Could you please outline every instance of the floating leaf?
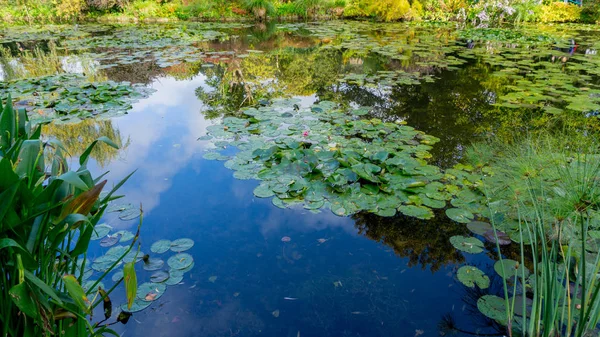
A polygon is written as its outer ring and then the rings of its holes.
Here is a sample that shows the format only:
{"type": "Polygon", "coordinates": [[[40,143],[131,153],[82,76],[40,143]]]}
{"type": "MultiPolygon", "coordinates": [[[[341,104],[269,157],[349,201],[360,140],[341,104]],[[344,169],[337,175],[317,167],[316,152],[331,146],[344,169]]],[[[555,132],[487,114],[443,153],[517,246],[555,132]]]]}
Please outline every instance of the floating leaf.
{"type": "Polygon", "coordinates": [[[526,279],[529,274],[528,269],[516,261],[508,259],[504,259],[500,261],[497,261],[494,265],[494,270],[502,277],[506,279],[514,278],[516,276],[520,277],[524,274],[526,279]]]}
{"type": "Polygon", "coordinates": [[[110,247],[115,245],[120,239],[121,238],[120,235],[114,234],[116,235],[109,235],[103,238],[100,242],[100,246],[103,247],[110,247]]]}
{"type": "Polygon", "coordinates": [[[158,254],[161,254],[167,251],[171,248],[171,241],[169,240],[161,240],[154,242],[151,246],[151,251],[158,254]]]}
{"type": "Polygon", "coordinates": [[[122,211],[119,215],[119,219],[126,221],[131,220],[138,218],[141,214],[141,212],[139,208],[132,208],[122,211]]]}
{"type": "Polygon", "coordinates": [[[150,258],[145,261],[143,267],[145,270],[152,271],[160,269],[164,266],[164,262],[162,259],[154,258],[150,258]]]}
{"type": "Polygon", "coordinates": [[[488,288],[490,284],[490,280],[488,276],[486,276],[484,272],[477,268],[472,266],[463,266],[457,270],[457,274],[458,280],[466,286],[471,288],[477,285],[480,289],[484,289],[488,288]]]}
{"type": "Polygon", "coordinates": [[[484,295],[478,299],[477,303],[477,307],[479,311],[487,317],[502,323],[507,321],[507,316],[505,304],[505,300],[497,296],[493,295],[484,295]]]}
{"type": "Polygon", "coordinates": [[[484,246],[483,242],[476,238],[472,237],[467,237],[458,235],[456,236],[452,236],[450,239],[451,244],[457,249],[464,252],[468,253],[475,254],[483,252],[484,246]]]}
{"type": "Polygon", "coordinates": [[[484,236],[487,241],[494,243],[496,243],[496,240],[499,245],[508,245],[512,242],[509,236],[505,233],[501,231],[496,230],[495,233],[492,229],[491,231],[486,231],[483,236],[484,236]],[[497,236],[497,241],[496,239],[497,236]]]}
{"type": "Polygon", "coordinates": [[[151,283],[142,283],[137,290],[137,298],[141,300],[148,301],[153,301],[159,299],[163,295],[166,290],[167,286],[162,283],[151,283]]]}
{"type": "Polygon", "coordinates": [[[460,223],[468,223],[473,220],[474,217],[472,213],[466,210],[458,208],[448,208],[445,213],[448,217],[453,220],[460,223]]]}
{"type": "Polygon", "coordinates": [[[214,281],[216,281],[218,277],[216,276],[210,276],[208,279],[209,282],[214,283],[216,282],[214,281]]]}
{"type": "Polygon", "coordinates": [[[152,274],[150,277],[151,282],[157,283],[161,283],[164,282],[169,279],[170,276],[168,272],[164,271],[160,270],[162,271],[158,271],[152,274]]]}
{"type": "Polygon", "coordinates": [[[483,236],[486,232],[493,229],[490,223],[478,221],[474,221],[467,224],[467,227],[472,233],[483,236]]]}
{"type": "Polygon", "coordinates": [[[186,238],[181,238],[183,239],[179,239],[172,241],[170,249],[175,252],[182,252],[187,250],[193,247],[194,243],[194,241],[190,239],[186,238]]]}
{"type": "Polygon", "coordinates": [[[398,207],[398,211],[399,211],[405,215],[418,218],[421,219],[430,219],[434,217],[434,216],[433,212],[429,208],[421,206],[407,205],[409,206],[402,206],[398,207]]]}
{"type": "Polygon", "coordinates": [[[193,260],[192,256],[186,253],[181,253],[176,255],[169,258],[167,262],[168,262],[168,264],[171,268],[181,270],[187,268],[192,265],[193,261],[193,260]]]}
{"type": "Polygon", "coordinates": [[[176,285],[183,281],[184,273],[182,270],[176,270],[173,269],[169,270],[169,277],[164,284],[169,285],[176,285]]]}
{"type": "Polygon", "coordinates": [[[91,240],[97,240],[101,239],[107,235],[109,234],[112,229],[112,227],[105,224],[99,224],[94,227],[94,231],[92,233],[91,240]]]}

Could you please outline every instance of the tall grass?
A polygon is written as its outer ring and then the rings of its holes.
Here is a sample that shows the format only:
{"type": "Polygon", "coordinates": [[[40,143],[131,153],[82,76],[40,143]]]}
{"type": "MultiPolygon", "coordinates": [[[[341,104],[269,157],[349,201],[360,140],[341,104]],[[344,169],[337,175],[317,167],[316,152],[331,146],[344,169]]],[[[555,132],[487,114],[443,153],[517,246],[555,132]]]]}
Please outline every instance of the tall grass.
{"type": "MultiPolygon", "coordinates": [[[[101,141],[111,146],[117,146],[105,137],[91,143],[79,158],[79,169],[69,170],[61,142],[55,141],[44,142],[41,138],[41,127],[30,125],[25,110],[14,111],[9,96],[4,107],[0,106],[0,337],[69,336],[101,335],[105,333],[113,333],[105,322],[113,315],[109,296],[119,282],[110,289],[99,288],[100,281],[134,248],[139,232],[125,253],[86,291],[81,286],[90,263],[87,259],[87,250],[96,225],[103,215],[109,201],[118,198],[113,194],[128,178],[124,179],[105,195],[100,195],[107,182],[99,177],[93,178],[87,167],[89,155],[96,144],[101,141]],[[92,324],[91,313],[101,302],[104,306],[104,319],[92,324]]],[[[124,268],[127,298],[135,298],[135,274],[132,268],[124,268]]]]}
{"type": "MultiPolygon", "coordinates": [[[[572,147],[566,147],[562,137],[545,135],[539,138],[529,138],[507,145],[477,146],[470,155],[473,163],[489,162],[495,175],[484,177],[485,193],[494,230],[506,231],[506,221],[513,221],[519,234],[520,260],[518,265],[531,267],[531,275],[524,268],[518,266],[515,274],[503,269],[503,275],[514,275],[503,280],[506,319],[504,323],[510,336],[532,336],[551,337],[566,336],[583,337],[599,335],[600,303],[600,162],[597,143],[572,147]],[[517,301],[518,296],[522,296],[527,300],[517,301]]],[[[501,247],[497,245],[498,259],[502,261],[501,247]]]]}

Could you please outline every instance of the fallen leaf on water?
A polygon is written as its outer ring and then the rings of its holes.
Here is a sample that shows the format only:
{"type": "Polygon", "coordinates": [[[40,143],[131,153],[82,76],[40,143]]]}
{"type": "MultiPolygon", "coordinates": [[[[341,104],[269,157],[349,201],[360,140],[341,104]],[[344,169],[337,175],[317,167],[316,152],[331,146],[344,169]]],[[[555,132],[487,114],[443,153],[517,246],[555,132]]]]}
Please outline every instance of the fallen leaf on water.
{"type": "Polygon", "coordinates": [[[321,244],[327,241],[328,241],[328,239],[322,238],[316,240],[321,244]]]}
{"type": "Polygon", "coordinates": [[[237,297],[241,294],[239,292],[235,292],[233,295],[235,297],[237,297]]]}
{"type": "Polygon", "coordinates": [[[180,321],[181,320],[177,317],[179,316],[176,316],[172,319],[171,323],[176,323],[180,321]]]}
{"type": "Polygon", "coordinates": [[[151,301],[155,300],[155,299],[157,295],[157,293],[151,292],[149,293],[145,296],[145,300],[147,301],[151,301]]]}
{"type": "Polygon", "coordinates": [[[358,315],[364,314],[362,312],[358,311],[354,311],[352,312],[351,313],[351,314],[358,315]]]}
{"type": "Polygon", "coordinates": [[[272,312],[272,314],[275,318],[279,317],[280,313],[280,311],[278,310],[276,310],[272,312]]]}
{"type": "Polygon", "coordinates": [[[424,330],[416,329],[415,332],[415,336],[413,337],[416,337],[422,335],[424,332],[424,330]]]}
{"type": "Polygon", "coordinates": [[[339,281],[333,282],[333,283],[336,288],[338,287],[342,287],[343,286],[341,281],[337,280],[339,281]]]}
{"type": "Polygon", "coordinates": [[[284,300],[289,300],[294,301],[292,300],[296,300],[299,298],[288,297],[284,297],[284,300]]]}
{"type": "Polygon", "coordinates": [[[208,279],[209,282],[214,283],[216,282],[214,281],[216,281],[218,277],[216,276],[210,276],[208,279]]]}

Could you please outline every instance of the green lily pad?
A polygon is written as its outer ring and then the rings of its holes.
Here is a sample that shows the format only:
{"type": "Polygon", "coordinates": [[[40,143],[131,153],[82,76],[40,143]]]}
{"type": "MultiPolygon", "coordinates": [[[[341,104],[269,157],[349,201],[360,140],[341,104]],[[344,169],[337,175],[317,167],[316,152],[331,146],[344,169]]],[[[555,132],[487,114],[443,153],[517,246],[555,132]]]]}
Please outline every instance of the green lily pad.
{"type": "Polygon", "coordinates": [[[123,278],[123,274],[124,275],[122,270],[120,270],[116,272],[112,275],[112,278],[111,278],[113,282],[117,282],[123,278]]]}
{"type": "Polygon", "coordinates": [[[112,227],[105,224],[99,224],[94,227],[94,231],[92,233],[91,240],[97,240],[101,239],[107,235],[109,234],[112,229],[112,227]]]}
{"type": "Polygon", "coordinates": [[[164,261],[162,259],[154,258],[150,258],[146,261],[145,261],[143,266],[144,270],[152,271],[161,269],[164,265],[164,261]]]}
{"type": "Polygon", "coordinates": [[[434,217],[434,216],[433,212],[429,208],[421,206],[408,205],[406,206],[402,206],[398,207],[398,211],[408,216],[415,217],[421,219],[430,219],[434,217]]]}
{"type": "Polygon", "coordinates": [[[156,283],[160,283],[164,282],[169,279],[170,275],[168,272],[161,270],[159,271],[157,271],[150,276],[150,278],[151,282],[156,283]]]}
{"type": "Polygon", "coordinates": [[[467,227],[472,233],[483,236],[486,232],[493,229],[491,224],[490,224],[486,222],[478,221],[474,221],[467,224],[467,227]]]}
{"type": "Polygon", "coordinates": [[[172,270],[169,270],[169,277],[165,282],[165,284],[172,286],[172,285],[176,285],[182,282],[184,277],[184,272],[181,270],[170,269],[172,270]]]}
{"type": "Polygon", "coordinates": [[[506,279],[510,279],[516,277],[517,275],[520,279],[524,272],[525,278],[529,277],[529,270],[518,262],[513,260],[508,259],[504,259],[500,261],[497,261],[494,265],[494,270],[502,277],[506,279]]]}
{"type": "Polygon", "coordinates": [[[157,300],[165,293],[167,286],[162,283],[157,283],[147,282],[139,286],[137,292],[137,298],[141,300],[151,302],[157,300]]]}
{"type": "Polygon", "coordinates": [[[253,192],[256,197],[261,198],[268,198],[274,196],[275,194],[268,185],[262,184],[255,188],[253,192]]]}
{"type": "Polygon", "coordinates": [[[169,240],[161,240],[154,242],[151,246],[151,251],[154,253],[161,254],[166,252],[166,251],[170,250],[171,246],[171,241],[169,240]]]}
{"type": "Polygon", "coordinates": [[[171,244],[170,249],[175,252],[182,252],[188,250],[194,246],[194,241],[188,238],[181,238],[183,239],[178,239],[171,242],[171,244]]]}
{"type": "Polygon", "coordinates": [[[193,261],[193,257],[190,255],[186,253],[181,253],[176,255],[169,258],[167,262],[168,264],[171,268],[181,270],[187,268],[192,265],[193,261]]]}
{"type": "Polygon", "coordinates": [[[120,239],[119,242],[123,243],[127,242],[131,240],[135,237],[135,233],[134,235],[131,231],[123,230],[122,230],[112,234],[115,235],[120,235],[120,239]]]}
{"type": "Polygon", "coordinates": [[[127,308],[127,303],[121,305],[121,310],[125,312],[135,313],[136,312],[142,311],[152,304],[152,301],[147,301],[136,298],[133,303],[131,307],[132,308],[127,308]]]}
{"type": "Polygon", "coordinates": [[[446,215],[451,219],[457,222],[462,223],[468,223],[472,221],[474,217],[472,213],[466,210],[458,208],[451,208],[446,210],[446,215]]]}
{"type": "Polygon", "coordinates": [[[488,288],[490,284],[490,280],[488,276],[486,276],[484,272],[477,268],[472,266],[462,266],[457,272],[458,280],[466,286],[471,288],[477,285],[480,289],[484,289],[488,288]]]}
{"type": "Polygon", "coordinates": [[[478,299],[477,303],[477,307],[480,312],[486,316],[501,323],[506,322],[507,318],[506,308],[505,304],[505,300],[497,296],[493,295],[484,295],[478,299]]]}
{"type": "Polygon", "coordinates": [[[484,243],[480,240],[476,238],[472,237],[467,237],[458,235],[456,236],[452,236],[450,239],[451,244],[457,249],[464,252],[468,253],[475,254],[483,252],[484,248],[484,243]]]}

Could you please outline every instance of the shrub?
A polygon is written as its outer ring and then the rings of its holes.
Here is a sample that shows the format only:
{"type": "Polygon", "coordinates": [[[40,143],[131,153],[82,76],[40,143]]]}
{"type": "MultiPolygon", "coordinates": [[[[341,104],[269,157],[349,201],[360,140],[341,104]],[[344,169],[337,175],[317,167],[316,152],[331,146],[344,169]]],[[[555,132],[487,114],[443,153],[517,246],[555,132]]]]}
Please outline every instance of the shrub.
{"type": "Polygon", "coordinates": [[[275,8],[275,15],[280,17],[285,16],[301,16],[304,14],[303,10],[296,5],[296,3],[292,2],[288,2],[286,3],[282,3],[276,4],[275,8]]]}
{"type": "Polygon", "coordinates": [[[560,2],[554,2],[548,5],[542,5],[540,17],[540,21],[545,22],[575,22],[579,20],[582,11],[580,7],[576,5],[568,3],[560,2]]]}
{"type": "Polygon", "coordinates": [[[582,22],[587,23],[600,23],[600,0],[588,0],[584,1],[580,17],[582,22]]]}
{"type": "Polygon", "coordinates": [[[79,18],[86,6],[85,0],[60,0],[56,5],[56,16],[61,20],[66,21],[79,18]]]}
{"type": "Polygon", "coordinates": [[[368,9],[368,11],[379,18],[379,19],[387,22],[392,21],[396,21],[409,18],[410,14],[410,5],[408,0],[379,0],[377,1],[373,1],[368,9]]]}
{"type": "Polygon", "coordinates": [[[253,13],[256,19],[260,21],[266,20],[267,16],[272,15],[275,11],[273,4],[270,0],[245,0],[243,4],[245,9],[253,13]]]}

